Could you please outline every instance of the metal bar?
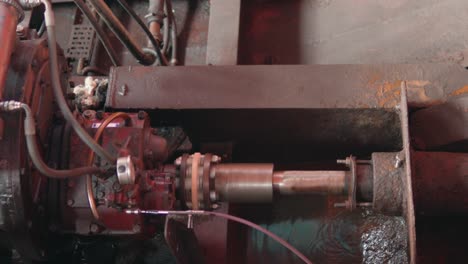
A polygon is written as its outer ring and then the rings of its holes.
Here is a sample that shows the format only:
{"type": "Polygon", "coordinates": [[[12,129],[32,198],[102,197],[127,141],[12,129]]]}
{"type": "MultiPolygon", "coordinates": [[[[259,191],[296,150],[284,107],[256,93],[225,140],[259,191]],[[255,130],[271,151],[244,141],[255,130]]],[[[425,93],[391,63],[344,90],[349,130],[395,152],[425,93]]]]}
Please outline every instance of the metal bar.
{"type": "Polygon", "coordinates": [[[407,86],[407,82],[403,81],[401,84],[401,100],[400,107],[402,136],[403,140],[403,151],[405,158],[405,171],[406,175],[404,180],[405,192],[406,203],[405,210],[404,214],[406,218],[406,223],[408,231],[408,238],[409,260],[409,264],[415,264],[417,255],[416,248],[416,227],[414,206],[413,197],[412,183],[411,152],[410,140],[408,114],[407,86]]]}
{"type": "Polygon", "coordinates": [[[438,103],[445,100],[462,87],[468,84],[468,76],[465,69],[456,65],[440,64],[421,64],[417,65],[293,65],[219,66],[194,66],[161,68],[155,69],[151,67],[124,67],[112,68],[106,105],[111,108],[150,109],[265,109],[290,108],[292,109],[317,108],[393,108],[400,103],[400,79],[415,80],[408,82],[408,97],[409,103],[423,106],[438,103]],[[129,91],[123,95],[119,95],[119,90],[126,85],[129,91]]]}

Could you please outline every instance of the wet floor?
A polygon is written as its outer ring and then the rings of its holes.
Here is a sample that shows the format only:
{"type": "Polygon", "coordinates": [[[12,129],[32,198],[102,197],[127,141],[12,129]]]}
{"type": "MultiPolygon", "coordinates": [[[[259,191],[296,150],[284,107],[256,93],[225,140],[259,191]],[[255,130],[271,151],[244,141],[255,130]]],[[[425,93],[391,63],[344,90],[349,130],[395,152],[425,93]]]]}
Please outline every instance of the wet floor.
{"type": "MultiPolygon", "coordinates": [[[[265,221],[262,225],[283,238],[309,257],[313,263],[408,263],[407,248],[407,232],[404,217],[387,216],[375,213],[367,208],[350,212],[339,210],[335,215],[328,210],[328,216],[320,215],[320,210],[313,211],[306,217],[298,217],[290,219],[279,217],[277,213],[272,221],[265,221]]],[[[279,244],[267,238],[262,234],[255,231],[249,231],[249,237],[247,247],[247,263],[302,263],[294,256],[279,244]]]]}

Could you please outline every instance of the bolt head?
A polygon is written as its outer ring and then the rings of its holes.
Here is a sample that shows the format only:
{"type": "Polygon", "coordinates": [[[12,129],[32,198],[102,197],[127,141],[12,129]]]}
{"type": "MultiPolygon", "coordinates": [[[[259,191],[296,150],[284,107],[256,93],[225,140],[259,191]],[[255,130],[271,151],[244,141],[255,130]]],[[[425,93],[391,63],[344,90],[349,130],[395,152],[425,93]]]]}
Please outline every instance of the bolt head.
{"type": "Polygon", "coordinates": [[[118,172],[120,173],[124,173],[126,171],[126,167],[124,165],[120,165],[119,167],[118,165],[118,172]]]}
{"type": "Polygon", "coordinates": [[[211,160],[213,163],[217,163],[221,161],[221,158],[219,156],[215,155],[213,155],[211,160]]]}
{"type": "Polygon", "coordinates": [[[91,233],[98,233],[100,228],[99,227],[97,224],[93,223],[94,224],[91,224],[89,229],[91,233]]]}
{"type": "Polygon", "coordinates": [[[124,96],[127,94],[128,90],[128,89],[127,85],[123,84],[120,88],[118,92],[119,95],[124,96]]]}
{"type": "Polygon", "coordinates": [[[73,199],[72,199],[68,199],[67,201],[67,205],[71,207],[72,205],[73,207],[74,201],[73,199]]]}

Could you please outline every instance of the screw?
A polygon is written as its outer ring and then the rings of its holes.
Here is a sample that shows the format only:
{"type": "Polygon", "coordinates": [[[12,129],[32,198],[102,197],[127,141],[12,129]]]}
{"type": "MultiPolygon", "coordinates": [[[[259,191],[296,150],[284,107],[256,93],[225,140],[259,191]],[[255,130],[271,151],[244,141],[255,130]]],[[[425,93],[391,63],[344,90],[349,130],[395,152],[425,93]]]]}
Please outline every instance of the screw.
{"type": "Polygon", "coordinates": [[[123,84],[120,88],[118,92],[119,95],[124,96],[127,94],[128,90],[128,89],[127,85],[123,84]]]}
{"type": "Polygon", "coordinates": [[[72,205],[73,207],[74,201],[73,199],[72,199],[68,199],[67,201],[67,205],[71,207],[72,205]]]}
{"type": "Polygon", "coordinates": [[[211,208],[212,206],[212,209],[218,209],[219,207],[219,205],[215,203],[216,204],[212,204],[211,208]]]}
{"type": "Polygon", "coordinates": [[[341,203],[335,203],[334,206],[336,208],[344,207],[348,208],[349,204],[349,201],[345,200],[347,201],[345,201],[341,203]]]}
{"type": "Polygon", "coordinates": [[[351,161],[349,157],[348,156],[345,160],[341,159],[337,160],[337,163],[340,164],[346,164],[344,165],[349,166],[351,165],[351,161]]]}
{"type": "Polygon", "coordinates": [[[180,166],[182,161],[182,157],[178,157],[175,161],[174,163],[176,166],[180,166]]]}

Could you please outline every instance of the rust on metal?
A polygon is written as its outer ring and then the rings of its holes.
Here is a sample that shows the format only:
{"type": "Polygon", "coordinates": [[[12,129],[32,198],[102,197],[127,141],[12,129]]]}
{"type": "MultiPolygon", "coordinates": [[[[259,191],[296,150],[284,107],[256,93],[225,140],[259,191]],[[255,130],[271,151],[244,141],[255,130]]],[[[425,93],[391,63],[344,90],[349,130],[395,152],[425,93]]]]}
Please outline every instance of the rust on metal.
{"type": "Polygon", "coordinates": [[[396,166],[396,158],[399,154],[399,152],[389,152],[385,153],[372,153],[373,171],[373,206],[374,210],[389,215],[402,215],[404,206],[404,180],[405,172],[403,166],[396,166]]]}
{"type": "Polygon", "coordinates": [[[422,152],[416,151],[412,154],[413,161],[415,206],[417,213],[425,215],[446,215],[455,214],[459,215],[468,213],[468,153],[432,152],[422,152]]]}
{"type": "Polygon", "coordinates": [[[408,230],[409,258],[410,264],[415,264],[417,255],[416,248],[416,224],[414,206],[412,185],[411,150],[411,146],[409,130],[408,105],[407,92],[407,85],[404,80],[401,84],[401,99],[400,108],[401,124],[403,143],[404,164],[405,168],[404,188],[404,197],[406,201],[404,208],[404,213],[408,230]]]}

